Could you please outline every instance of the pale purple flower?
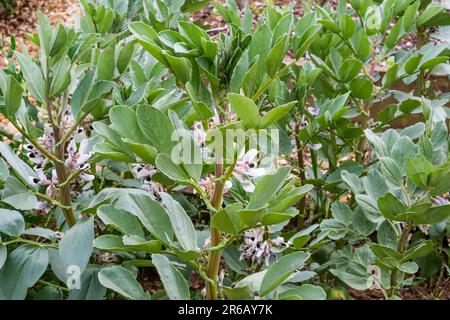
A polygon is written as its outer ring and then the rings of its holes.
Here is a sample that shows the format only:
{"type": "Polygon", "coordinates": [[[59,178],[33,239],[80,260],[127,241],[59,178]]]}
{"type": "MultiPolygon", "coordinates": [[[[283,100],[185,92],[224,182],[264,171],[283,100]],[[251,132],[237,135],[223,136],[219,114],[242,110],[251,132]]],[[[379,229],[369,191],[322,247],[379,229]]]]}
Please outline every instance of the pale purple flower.
{"type": "Polygon", "coordinates": [[[322,144],[318,143],[320,144],[313,144],[309,143],[308,145],[307,143],[308,148],[309,148],[316,151],[320,150],[322,148],[322,144]]]}
{"type": "MultiPolygon", "coordinates": [[[[257,265],[261,265],[262,263],[269,264],[271,258],[276,259],[276,253],[272,250],[273,240],[264,240],[264,228],[257,228],[245,231],[244,236],[244,240],[240,247],[240,260],[245,260],[257,265]]],[[[279,243],[279,240],[275,240],[275,243],[279,243]]]]}
{"type": "Polygon", "coordinates": [[[243,187],[246,192],[253,192],[255,188],[254,184],[248,179],[253,179],[258,178],[262,176],[266,173],[266,169],[262,168],[257,168],[257,163],[256,159],[258,152],[256,149],[252,149],[245,153],[241,152],[239,159],[236,163],[236,165],[233,172],[233,176],[241,183],[243,187]]]}
{"type": "Polygon", "coordinates": [[[441,205],[446,205],[450,204],[450,202],[448,198],[445,198],[441,196],[437,196],[433,198],[433,200],[436,204],[441,205]]]}
{"type": "Polygon", "coordinates": [[[308,107],[307,109],[309,113],[313,116],[315,116],[319,115],[320,111],[321,110],[315,107],[308,107]]]}

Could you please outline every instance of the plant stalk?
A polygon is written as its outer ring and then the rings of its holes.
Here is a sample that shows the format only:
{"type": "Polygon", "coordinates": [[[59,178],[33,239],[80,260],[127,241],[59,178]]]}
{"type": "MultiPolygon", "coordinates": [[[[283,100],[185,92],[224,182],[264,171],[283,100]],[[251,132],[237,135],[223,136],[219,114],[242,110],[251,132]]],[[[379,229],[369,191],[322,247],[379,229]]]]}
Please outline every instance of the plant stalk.
{"type": "MultiPolygon", "coordinates": [[[[208,259],[207,267],[206,271],[207,277],[214,281],[213,283],[207,282],[206,286],[207,300],[217,300],[218,296],[217,288],[218,276],[219,269],[222,252],[222,250],[216,250],[214,251],[210,251],[208,259]]],[[[225,185],[225,181],[219,179],[215,187],[214,193],[212,197],[211,203],[213,207],[217,210],[221,209],[223,198],[223,194],[225,185]]],[[[219,245],[221,241],[221,234],[220,230],[212,226],[211,227],[211,248],[219,245]]],[[[223,164],[219,161],[216,163],[215,174],[216,177],[222,177],[224,173],[223,164]]],[[[214,214],[214,212],[211,212],[211,221],[214,214]]]]}
{"type": "MultiPolygon", "coordinates": [[[[397,251],[401,254],[403,254],[405,250],[409,234],[411,230],[411,226],[408,222],[404,227],[398,244],[397,251]]],[[[395,295],[397,290],[398,278],[398,274],[399,270],[400,269],[396,268],[392,271],[390,280],[391,284],[391,296],[395,295]]]]}

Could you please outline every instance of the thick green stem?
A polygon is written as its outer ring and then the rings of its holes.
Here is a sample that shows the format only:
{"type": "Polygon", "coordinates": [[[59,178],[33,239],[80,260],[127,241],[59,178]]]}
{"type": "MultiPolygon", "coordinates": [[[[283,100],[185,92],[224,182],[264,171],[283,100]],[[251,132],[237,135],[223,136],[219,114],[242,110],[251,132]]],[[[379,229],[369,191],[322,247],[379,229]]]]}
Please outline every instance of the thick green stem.
{"type": "MultiPolygon", "coordinates": [[[[213,283],[206,282],[207,300],[217,300],[218,297],[217,292],[217,283],[221,257],[222,253],[222,250],[217,250],[209,252],[208,262],[206,272],[208,278],[212,279],[213,283]]],[[[225,181],[219,179],[215,187],[214,193],[211,202],[212,206],[217,210],[221,209],[223,198],[223,194],[225,185],[225,181]]],[[[211,225],[211,248],[219,245],[221,241],[221,231],[211,225]]],[[[224,172],[223,168],[223,164],[219,161],[216,165],[215,174],[217,178],[222,177],[224,172]]],[[[212,211],[211,216],[211,221],[214,214],[212,211]]]]}
{"type": "MultiPolygon", "coordinates": [[[[398,244],[397,251],[401,254],[403,254],[405,250],[408,239],[411,229],[411,225],[407,222],[404,227],[398,244]]],[[[399,270],[396,268],[392,271],[390,280],[391,284],[391,296],[395,295],[397,290],[397,286],[398,274],[399,270]]]]}
{"type": "MultiPolygon", "coordinates": [[[[61,135],[59,124],[57,124],[53,118],[54,113],[53,113],[50,96],[50,82],[48,60],[47,58],[46,87],[46,107],[49,119],[52,127],[55,146],[54,152],[58,161],[53,161],[59,182],[62,183],[66,181],[68,177],[68,174],[64,163],[65,157],[64,155],[65,151],[65,143],[60,143],[61,135]]],[[[76,224],[76,219],[73,211],[71,207],[72,198],[70,191],[70,184],[66,184],[59,187],[60,199],[61,204],[63,205],[62,210],[66,221],[70,227],[76,224]]]]}
{"type": "MultiPolygon", "coordinates": [[[[423,97],[426,93],[426,86],[425,71],[421,70],[419,73],[417,80],[417,94],[423,97]]],[[[427,41],[427,37],[424,29],[420,28],[417,32],[417,49],[421,48],[425,45],[427,41]]]]}
{"type": "MultiPolygon", "coordinates": [[[[296,126],[295,131],[295,140],[296,144],[297,158],[299,169],[299,177],[301,181],[302,184],[304,184],[306,179],[305,173],[305,169],[301,142],[298,135],[299,135],[299,128],[300,124],[299,122],[296,126]]],[[[304,221],[306,205],[306,197],[303,197],[300,201],[298,205],[299,210],[299,214],[297,218],[297,228],[299,231],[303,229],[304,225],[304,221]]]]}

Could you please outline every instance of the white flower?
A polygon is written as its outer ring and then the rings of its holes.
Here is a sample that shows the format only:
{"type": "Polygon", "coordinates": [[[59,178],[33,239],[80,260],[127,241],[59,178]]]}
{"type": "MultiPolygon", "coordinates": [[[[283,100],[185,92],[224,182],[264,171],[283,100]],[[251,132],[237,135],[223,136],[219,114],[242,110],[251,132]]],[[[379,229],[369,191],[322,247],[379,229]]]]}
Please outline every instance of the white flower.
{"type": "Polygon", "coordinates": [[[264,263],[268,265],[270,261],[270,258],[276,258],[276,253],[272,249],[272,244],[273,240],[264,240],[264,228],[258,228],[249,230],[244,233],[244,240],[240,247],[241,255],[239,260],[246,260],[256,264],[257,265],[264,263]]]}
{"type": "Polygon", "coordinates": [[[315,107],[308,107],[307,109],[310,114],[314,116],[315,116],[319,115],[320,111],[321,110],[315,107]]]}
{"type": "Polygon", "coordinates": [[[322,148],[322,144],[318,143],[320,144],[307,144],[308,148],[309,148],[316,151],[320,150],[322,148]]]}
{"type": "Polygon", "coordinates": [[[248,179],[254,179],[262,176],[266,173],[266,169],[262,168],[257,168],[257,164],[256,157],[258,153],[257,149],[252,149],[244,154],[242,150],[233,172],[233,176],[241,183],[243,187],[246,192],[253,192],[255,188],[254,184],[248,179]]]}

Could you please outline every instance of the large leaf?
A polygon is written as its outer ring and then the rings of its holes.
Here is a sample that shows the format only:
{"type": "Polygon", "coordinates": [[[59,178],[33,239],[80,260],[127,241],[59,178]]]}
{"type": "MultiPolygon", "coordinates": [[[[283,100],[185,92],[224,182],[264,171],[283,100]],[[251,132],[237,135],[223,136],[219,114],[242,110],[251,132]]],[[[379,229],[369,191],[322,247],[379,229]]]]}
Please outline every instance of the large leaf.
{"type": "Polygon", "coordinates": [[[139,194],[130,194],[129,197],[135,210],[133,212],[144,226],[152,235],[154,237],[164,243],[170,245],[172,241],[174,234],[173,228],[167,212],[161,205],[160,203],[154,200],[150,196],[139,194]]]}
{"type": "Polygon", "coordinates": [[[78,221],[77,224],[67,231],[64,236],[59,245],[59,251],[61,258],[67,266],[75,266],[79,268],[81,273],[84,271],[89,261],[89,259],[93,250],[94,232],[94,220],[92,216],[91,218],[78,221]]]}
{"type": "Polygon", "coordinates": [[[262,128],[266,128],[268,127],[279,120],[287,115],[292,108],[296,105],[297,101],[293,101],[286,104],[277,107],[271,110],[266,114],[265,114],[261,120],[259,127],[262,128]]]}
{"type": "Polygon", "coordinates": [[[144,236],[144,233],[138,220],[134,215],[125,210],[117,208],[111,205],[104,205],[99,208],[97,212],[97,216],[107,225],[111,225],[116,229],[125,234],[130,235],[144,236]]]}
{"type": "Polygon", "coordinates": [[[7,203],[17,209],[22,210],[28,210],[35,209],[38,203],[37,199],[33,192],[28,189],[18,180],[14,176],[9,176],[5,182],[5,188],[2,195],[2,201],[7,203]]]}
{"type": "Polygon", "coordinates": [[[231,107],[248,128],[257,128],[259,124],[259,112],[258,108],[254,102],[249,98],[242,95],[232,93],[228,95],[228,99],[230,103],[231,107]]]}
{"type": "Polygon", "coordinates": [[[112,266],[114,267],[103,268],[98,274],[98,278],[101,284],[106,287],[124,296],[125,298],[133,300],[150,300],[150,295],[144,291],[142,287],[135,278],[134,274],[130,271],[120,266],[112,266]]]}
{"type": "Polygon", "coordinates": [[[30,181],[30,178],[34,178],[36,175],[34,171],[23,161],[14,153],[10,146],[0,141],[0,152],[6,161],[22,179],[23,181],[28,182],[30,181]]]}
{"type": "Polygon", "coordinates": [[[173,147],[175,143],[172,139],[172,135],[174,131],[174,128],[169,118],[161,111],[155,108],[151,107],[147,105],[142,105],[137,107],[137,117],[139,125],[145,136],[151,143],[154,146],[161,152],[168,154],[170,154],[173,147]]]}
{"type": "Polygon", "coordinates": [[[179,202],[175,201],[169,194],[162,192],[160,194],[162,201],[163,206],[167,209],[168,214],[176,237],[181,246],[182,249],[186,251],[197,251],[197,237],[195,229],[190,218],[185,211],[179,202]]]}
{"type": "Polygon", "coordinates": [[[14,236],[20,236],[24,232],[25,228],[25,222],[23,216],[19,212],[11,210],[5,209],[0,209],[0,233],[3,233],[7,235],[14,236]]]}
{"type": "Polygon", "coordinates": [[[37,64],[32,61],[30,57],[26,55],[16,51],[16,57],[19,63],[24,77],[26,82],[26,86],[31,95],[36,99],[42,103],[45,103],[45,82],[41,71],[37,64]]]}
{"type": "Polygon", "coordinates": [[[247,209],[258,209],[262,207],[269,202],[273,195],[280,189],[283,184],[285,177],[290,173],[290,168],[285,167],[278,169],[274,174],[269,174],[261,178],[256,185],[255,189],[250,199],[247,209]]]}
{"type": "Polygon", "coordinates": [[[183,276],[180,271],[173,266],[167,257],[161,254],[153,254],[151,257],[154,265],[158,272],[163,283],[165,289],[168,296],[171,300],[189,300],[190,296],[188,284],[183,276]]]}
{"type": "Polygon", "coordinates": [[[0,272],[0,299],[15,300],[25,299],[27,293],[27,289],[33,286],[41,277],[47,268],[48,262],[48,254],[46,249],[41,247],[26,244],[17,248],[8,255],[6,262],[0,272]]]}
{"type": "Polygon", "coordinates": [[[21,104],[22,98],[22,88],[18,82],[12,76],[8,76],[3,70],[0,70],[0,88],[3,94],[6,109],[8,117],[14,118],[16,113],[19,108],[21,104]]]}
{"type": "Polygon", "coordinates": [[[262,280],[259,292],[261,296],[265,296],[281,284],[285,280],[289,277],[290,274],[303,265],[305,261],[309,258],[310,254],[302,252],[296,252],[289,254],[282,257],[277,261],[270,265],[262,280]]]}

